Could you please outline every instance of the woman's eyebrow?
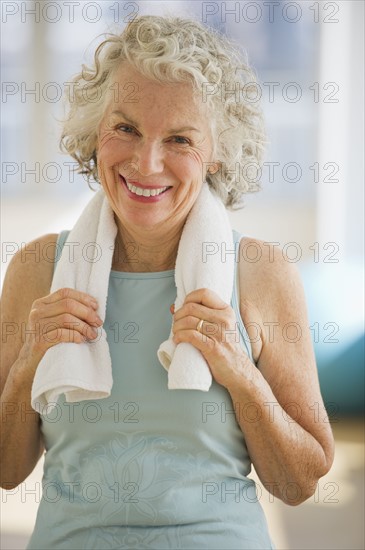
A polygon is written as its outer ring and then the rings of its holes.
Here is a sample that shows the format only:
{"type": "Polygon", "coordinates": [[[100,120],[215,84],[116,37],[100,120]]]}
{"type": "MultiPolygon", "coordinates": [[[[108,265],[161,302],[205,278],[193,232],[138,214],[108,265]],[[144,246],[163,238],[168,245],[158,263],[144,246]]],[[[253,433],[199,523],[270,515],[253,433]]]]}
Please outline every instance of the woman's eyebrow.
{"type": "Polygon", "coordinates": [[[201,133],[202,132],[198,129],[194,127],[188,126],[183,126],[185,127],[171,129],[167,132],[172,133],[178,133],[188,131],[195,131],[199,133],[201,133]]]}
{"type": "MultiPolygon", "coordinates": [[[[198,129],[194,127],[190,126],[182,126],[184,127],[177,128],[173,128],[169,130],[168,129],[168,133],[173,134],[188,131],[194,131],[200,133],[202,132],[198,129]]],[[[117,115],[121,116],[129,123],[138,128],[138,123],[129,118],[123,111],[119,110],[112,111],[111,115],[117,115]]]]}
{"type": "Polygon", "coordinates": [[[111,115],[117,115],[121,116],[129,123],[136,127],[138,127],[138,126],[137,122],[134,121],[127,116],[123,111],[119,110],[114,110],[116,111],[112,111],[111,115]]]}

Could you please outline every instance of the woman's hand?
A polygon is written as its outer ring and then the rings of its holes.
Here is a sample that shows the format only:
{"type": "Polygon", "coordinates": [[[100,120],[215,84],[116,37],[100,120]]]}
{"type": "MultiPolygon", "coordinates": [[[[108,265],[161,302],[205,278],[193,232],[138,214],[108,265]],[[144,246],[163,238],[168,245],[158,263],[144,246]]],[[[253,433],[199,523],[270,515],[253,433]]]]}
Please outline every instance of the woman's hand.
{"type": "Polygon", "coordinates": [[[241,377],[246,365],[251,363],[248,357],[243,351],[240,341],[238,325],[235,314],[231,306],[223,301],[215,292],[203,288],[190,293],[186,296],[183,306],[173,314],[173,339],[176,344],[183,342],[191,344],[201,351],[209,366],[215,381],[225,387],[229,387],[241,377]],[[200,326],[198,331],[198,325],[201,320],[205,321],[200,326]]]}
{"type": "Polygon", "coordinates": [[[98,305],[93,297],[85,293],[69,288],[63,288],[42,298],[35,300],[32,305],[27,324],[27,338],[22,350],[27,356],[32,357],[37,366],[48,349],[62,342],[84,343],[87,339],[94,340],[98,334],[94,327],[100,326],[102,322],[96,312],[98,305]]]}

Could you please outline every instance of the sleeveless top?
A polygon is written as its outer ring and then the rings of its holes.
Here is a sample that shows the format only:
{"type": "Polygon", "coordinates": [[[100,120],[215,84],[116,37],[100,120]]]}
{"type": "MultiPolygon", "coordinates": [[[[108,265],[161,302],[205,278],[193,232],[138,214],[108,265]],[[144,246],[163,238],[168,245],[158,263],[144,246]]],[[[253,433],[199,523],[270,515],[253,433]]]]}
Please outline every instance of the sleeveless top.
{"type": "MultiPolygon", "coordinates": [[[[27,548],[36,550],[45,549],[236,549],[274,549],[254,481],[248,478],[251,465],[243,434],[237,422],[229,392],[213,380],[210,391],[188,390],[168,390],[167,385],[167,372],[158,361],[157,350],[161,342],[169,337],[172,319],[169,308],[176,298],[174,270],[143,273],[110,271],[105,326],[112,361],[113,383],[111,395],[105,399],[69,403],[61,396],[52,412],[41,411],[41,427],[46,451],[42,484],[43,494],[38,511],[35,527],[27,548]]],[[[238,332],[243,351],[253,358],[250,344],[238,307],[238,278],[236,273],[231,305],[236,315],[238,332]]],[[[58,239],[58,252],[63,247],[69,231],[62,231],[58,239]]],[[[241,236],[233,230],[238,271],[238,247],[241,236]]]]}

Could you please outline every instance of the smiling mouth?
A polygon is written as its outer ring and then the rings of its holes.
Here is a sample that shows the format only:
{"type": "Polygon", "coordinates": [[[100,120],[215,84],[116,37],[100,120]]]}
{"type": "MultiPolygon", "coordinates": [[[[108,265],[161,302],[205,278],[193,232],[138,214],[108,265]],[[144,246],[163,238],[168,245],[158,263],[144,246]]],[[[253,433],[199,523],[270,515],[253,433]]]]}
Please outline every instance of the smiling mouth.
{"type": "Polygon", "coordinates": [[[133,183],[125,181],[127,180],[124,177],[120,175],[123,182],[129,191],[136,196],[149,198],[150,197],[155,197],[161,195],[171,188],[171,186],[156,187],[148,186],[145,187],[136,182],[133,183]]]}
{"type": "Polygon", "coordinates": [[[147,197],[159,195],[163,193],[169,188],[171,188],[169,186],[158,188],[144,188],[138,187],[128,182],[126,182],[126,184],[129,190],[133,193],[139,196],[143,196],[147,197]]]}

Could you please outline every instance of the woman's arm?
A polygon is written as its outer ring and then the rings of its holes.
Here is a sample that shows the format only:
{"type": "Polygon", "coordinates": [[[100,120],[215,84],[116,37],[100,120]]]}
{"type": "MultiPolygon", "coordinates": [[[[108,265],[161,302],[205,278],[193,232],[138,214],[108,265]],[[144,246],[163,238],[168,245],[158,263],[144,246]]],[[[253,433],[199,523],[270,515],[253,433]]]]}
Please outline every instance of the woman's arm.
{"type": "Polygon", "coordinates": [[[245,240],[240,243],[240,311],[252,343],[255,366],[244,352],[240,343],[235,313],[230,305],[221,300],[215,292],[204,288],[193,291],[186,296],[183,306],[174,313],[173,333],[175,343],[188,342],[201,351],[208,363],[215,381],[225,387],[232,398],[237,420],[243,433],[251,459],[262,482],[269,491],[287,503],[293,505],[301,503],[314,493],[318,479],[328,472],[333,461],[334,447],[333,437],[321,396],[309,329],[303,290],[298,273],[293,265],[283,258],[281,251],[276,250],[276,257],[269,254],[270,250],[259,241],[250,241],[263,249],[260,261],[254,263],[246,262],[243,248],[245,240]]]}
{"type": "Polygon", "coordinates": [[[43,450],[39,425],[39,416],[31,407],[31,390],[34,377],[38,364],[49,348],[61,343],[83,343],[99,336],[95,327],[102,325],[102,321],[97,314],[98,304],[94,297],[84,292],[71,288],[61,288],[49,294],[53,274],[53,261],[49,255],[49,243],[54,245],[58,235],[49,235],[27,245],[33,253],[28,252],[26,262],[22,251],[16,255],[9,266],[4,286],[2,301],[2,383],[1,405],[2,409],[1,470],[1,486],[8,489],[17,486],[33,469],[43,450]]]}
{"type": "Polygon", "coordinates": [[[49,234],[27,244],[25,248],[15,254],[10,262],[5,276],[1,300],[1,369],[0,373],[1,405],[1,439],[0,443],[1,475],[0,485],[5,489],[14,488],[26,478],[34,468],[44,450],[39,427],[39,415],[31,408],[30,401],[33,377],[40,358],[28,354],[26,344],[30,336],[26,331],[28,318],[33,302],[49,293],[53,272],[53,263],[49,258],[49,244],[56,244],[57,234],[49,234]],[[48,252],[43,255],[43,249],[48,252]]]}
{"type": "Polygon", "coordinates": [[[301,503],[314,493],[318,480],[330,470],[334,455],[334,443],[331,429],[321,395],[310,333],[303,288],[296,267],[284,258],[281,250],[276,249],[274,256],[262,242],[243,239],[240,244],[240,305],[241,315],[253,341],[253,352],[257,367],[247,358],[243,362],[241,373],[227,387],[235,407],[237,420],[244,434],[249,454],[261,481],[270,492],[287,503],[293,505],[301,503]],[[250,242],[262,249],[262,256],[256,264],[244,261],[243,247],[250,242]]]}

